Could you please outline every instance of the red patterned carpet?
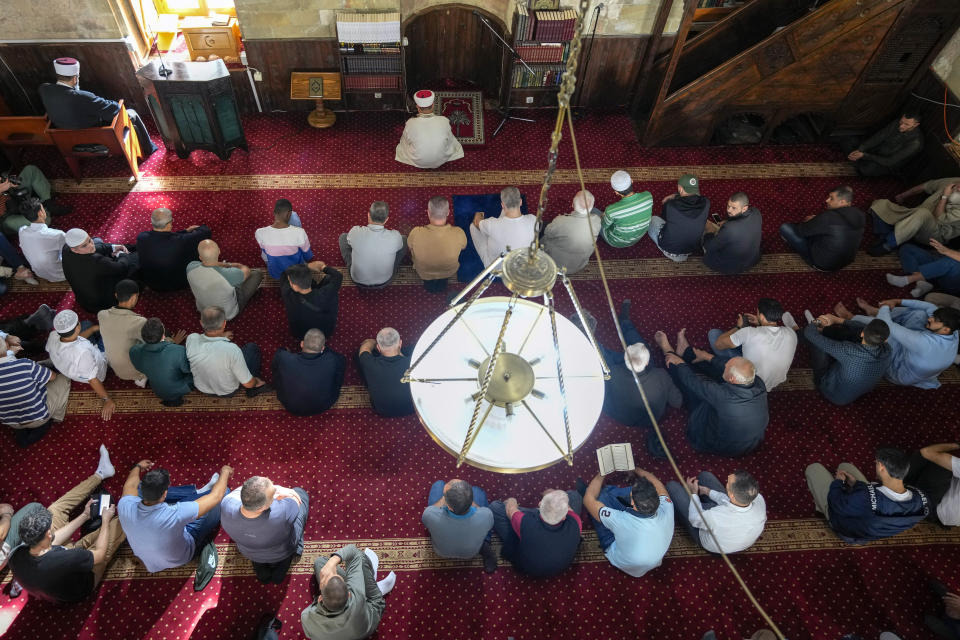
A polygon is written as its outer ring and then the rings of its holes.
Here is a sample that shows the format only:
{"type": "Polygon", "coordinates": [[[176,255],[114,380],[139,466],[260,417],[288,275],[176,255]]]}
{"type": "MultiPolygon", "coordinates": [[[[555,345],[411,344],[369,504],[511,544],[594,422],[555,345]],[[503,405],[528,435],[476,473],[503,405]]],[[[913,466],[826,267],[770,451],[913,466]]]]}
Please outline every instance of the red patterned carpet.
{"type": "MultiPolygon", "coordinates": [[[[457,475],[484,487],[492,498],[513,496],[530,505],[546,487],[572,487],[575,477],[594,474],[593,448],[608,442],[633,441],[637,462],[669,481],[668,467],[645,456],[642,433],[603,417],[571,468],[561,466],[510,477],[463,467],[434,444],[415,418],[382,419],[368,410],[357,373],[351,365],[340,404],[319,418],[294,418],[279,410],[273,398],[239,399],[231,406],[194,396],[178,411],[162,411],[151,393],[109,377],[106,387],[117,390],[119,412],[106,424],[93,414],[90,392],[75,384],[69,419],[27,452],[17,449],[9,430],[0,431],[0,502],[50,502],[95,468],[97,445],[105,442],[120,473],[106,485],[119,494],[124,469],[145,456],[170,469],[175,482],[203,482],[224,462],[236,466],[235,484],[256,473],[285,486],[303,486],[312,495],[306,553],[283,585],[260,586],[225,534],[217,536],[223,568],[203,593],[193,593],[191,567],[148,576],[125,548],[115,560],[95,601],[64,607],[0,593],[0,634],[5,638],[246,639],[262,612],[278,610],[284,639],[302,638],[298,614],[313,598],[312,560],[350,540],[374,547],[381,556],[381,569],[399,572],[377,639],[698,639],[711,627],[723,639],[745,638],[763,625],[720,560],[699,552],[679,530],[664,566],[637,580],[608,566],[589,531],[574,567],[559,578],[532,582],[503,565],[495,574],[433,557],[419,518],[430,481],[457,475]]],[[[319,258],[338,266],[337,234],[363,222],[371,200],[384,199],[391,205],[390,225],[405,232],[424,221],[429,196],[490,192],[515,183],[534,203],[545,164],[553,113],[536,114],[537,123],[509,122],[501,135],[440,170],[421,171],[393,162],[393,149],[405,120],[399,113],[343,114],[332,130],[310,130],[302,113],[246,119],[251,152],[235,152],[227,163],[199,151],[186,161],[161,150],[144,165],[145,177],[131,190],[120,163],[109,160],[85,165],[85,182],[76,186],[56,157],[31,151],[26,157],[56,178],[64,200],[77,208],[68,222],[113,241],[131,242],[157,206],[171,207],[178,227],[207,222],[227,259],[261,266],[252,230],[270,223],[273,201],[287,196],[299,212],[319,258]]],[[[743,465],[758,477],[770,511],[767,531],[753,549],[732,559],[766,609],[789,638],[837,638],[850,632],[874,639],[881,630],[896,630],[905,638],[927,637],[921,619],[938,605],[924,585],[929,577],[956,582],[960,535],[925,525],[882,544],[847,548],[817,519],[801,473],[807,463],[819,460],[831,467],[847,459],[869,473],[872,448],[889,443],[908,449],[954,437],[960,377],[951,369],[937,391],[885,387],[850,407],[832,408],[812,390],[802,350],[790,381],[771,395],[771,425],[761,450],[737,462],[694,453],[683,440],[684,412],[671,410],[664,422],[667,438],[685,473],[708,469],[721,476],[743,465]]],[[[612,169],[628,167],[659,202],[683,171],[698,173],[718,212],[731,192],[744,189],[764,215],[764,261],[754,272],[734,278],[708,274],[697,261],[673,266],[646,239],[627,251],[603,248],[615,299],[633,298],[634,319],[644,334],[687,327],[692,342],[704,345],[708,328],[729,326],[737,311],[752,310],[758,297],[772,294],[799,318],[805,307],[822,312],[838,300],[891,297],[895,292],[882,277],[895,261],[861,256],[853,268],[836,275],[813,272],[791,257],[776,232],[778,224],[817,211],[832,186],[851,183],[859,206],[897,192],[900,184],[855,179],[837,151],[819,146],[644,150],[631,139],[629,119],[619,115],[592,115],[577,122],[577,137],[589,185],[602,207],[613,199],[606,179],[612,169]]],[[[348,355],[383,325],[397,326],[408,346],[443,308],[442,297],[427,296],[407,268],[393,287],[375,292],[344,286],[334,349],[348,355]]],[[[257,341],[268,360],[277,346],[292,346],[276,287],[267,285],[231,327],[237,342],[257,341]]],[[[137,311],[160,316],[169,328],[199,329],[190,293],[160,295],[148,292],[137,311]]],[[[0,300],[0,317],[34,309],[41,301],[64,309],[74,301],[65,287],[46,286],[39,290],[16,286],[0,300]]],[[[575,189],[569,140],[565,135],[548,215],[566,212],[575,189]]],[[[603,294],[595,270],[587,270],[574,284],[586,307],[602,312],[603,294]]],[[[601,339],[611,344],[615,335],[607,315],[599,313],[601,339]]],[[[498,125],[498,115],[487,112],[487,127],[498,125]]]]}

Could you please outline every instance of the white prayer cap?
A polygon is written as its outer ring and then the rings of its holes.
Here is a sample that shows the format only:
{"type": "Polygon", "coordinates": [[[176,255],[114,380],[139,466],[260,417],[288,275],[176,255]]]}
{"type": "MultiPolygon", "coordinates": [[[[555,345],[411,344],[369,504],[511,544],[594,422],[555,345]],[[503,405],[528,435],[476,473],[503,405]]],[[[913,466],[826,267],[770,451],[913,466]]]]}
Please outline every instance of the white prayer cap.
{"type": "Polygon", "coordinates": [[[418,107],[425,108],[432,106],[434,103],[435,97],[434,92],[427,90],[419,90],[414,95],[414,101],[418,107]]]}
{"type": "Polygon", "coordinates": [[[88,234],[84,230],[77,228],[72,228],[66,232],[65,239],[67,246],[73,248],[81,245],[88,239],[88,234]]]}
{"type": "Polygon", "coordinates": [[[79,76],[80,67],[79,63],[76,59],[68,57],[62,57],[54,60],[54,67],[56,75],[65,76],[79,76]]]}
{"type": "Polygon", "coordinates": [[[629,174],[623,170],[618,170],[611,175],[610,182],[611,186],[614,190],[622,192],[628,190],[632,184],[632,180],[629,174]]]}
{"type": "Polygon", "coordinates": [[[68,309],[58,312],[54,318],[54,328],[57,333],[66,333],[70,332],[76,327],[79,322],[78,315],[73,311],[68,309]]]}

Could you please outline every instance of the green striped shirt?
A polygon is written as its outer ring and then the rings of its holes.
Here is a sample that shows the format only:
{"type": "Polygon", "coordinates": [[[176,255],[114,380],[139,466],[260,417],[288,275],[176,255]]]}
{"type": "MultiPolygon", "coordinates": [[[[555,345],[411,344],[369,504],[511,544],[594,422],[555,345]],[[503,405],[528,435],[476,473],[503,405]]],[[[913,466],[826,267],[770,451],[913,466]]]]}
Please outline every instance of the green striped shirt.
{"type": "Polygon", "coordinates": [[[623,198],[619,201],[606,207],[602,220],[602,231],[605,241],[611,246],[619,248],[631,246],[640,240],[648,230],[652,213],[653,197],[649,192],[643,191],[623,198]]]}

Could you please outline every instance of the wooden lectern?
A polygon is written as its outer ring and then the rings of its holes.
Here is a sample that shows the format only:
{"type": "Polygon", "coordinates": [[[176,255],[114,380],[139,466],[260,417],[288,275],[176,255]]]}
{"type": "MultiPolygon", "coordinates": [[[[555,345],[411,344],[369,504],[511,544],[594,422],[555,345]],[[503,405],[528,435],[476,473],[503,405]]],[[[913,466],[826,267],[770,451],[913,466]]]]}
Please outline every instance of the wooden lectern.
{"type": "Polygon", "coordinates": [[[325,109],[323,100],[341,100],[341,82],[340,73],[334,72],[291,72],[291,88],[290,99],[295,100],[303,100],[310,99],[316,101],[316,107],[308,117],[308,123],[315,128],[328,128],[334,124],[336,117],[334,113],[325,109]]]}
{"type": "Polygon", "coordinates": [[[173,73],[165,77],[159,74],[160,66],[157,61],[153,61],[138,71],[137,76],[146,96],[148,105],[166,145],[174,148],[179,158],[187,158],[193,150],[200,149],[214,153],[226,161],[234,148],[248,149],[229,72],[221,59],[207,62],[173,62],[167,69],[173,73]]]}

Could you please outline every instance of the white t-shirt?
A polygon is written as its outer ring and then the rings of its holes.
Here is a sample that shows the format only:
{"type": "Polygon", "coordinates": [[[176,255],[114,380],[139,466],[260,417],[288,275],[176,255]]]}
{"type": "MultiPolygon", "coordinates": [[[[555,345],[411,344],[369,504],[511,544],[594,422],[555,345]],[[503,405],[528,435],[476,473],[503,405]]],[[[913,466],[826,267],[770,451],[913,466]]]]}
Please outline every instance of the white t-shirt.
{"type": "Polygon", "coordinates": [[[782,326],[762,326],[758,327],[743,327],[729,336],[734,345],[742,348],[743,357],[751,361],[755,365],[756,373],[763,381],[768,392],[786,380],[787,373],[792,363],[797,345],[797,336],[795,330],[782,326]]]}
{"type": "Polygon", "coordinates": [[[498,218],[485,218],[479,222],[479,229],[487,238],[486,251],[492,260],[483,262],[486,265],[507,248],[511,250],[529,246],[534,241],[534,229],[536,221],[536,216],[529,214],[524,214],[517,218],[509,218],[502,213],[498,218]]]}
{"type": "Polygon", "coordinates": [[[72,380],[83,383],[87,383],[95,377],[103,383],[106,376],[108,364],[107,356],[84,337],[78,337],[75,341],[63,342],[55,331],[50,333],[46,346],[47,351],[53,364],[59,372],[72,380]]]}
{"type": "Polygon", "coordinates": [[[941,500],[937,508],[937,514],[940,520],[944,525],[951,526],[955,526],[960,525],[960,457],[951,456],[952,478],[949,488],[941,500]]]}

